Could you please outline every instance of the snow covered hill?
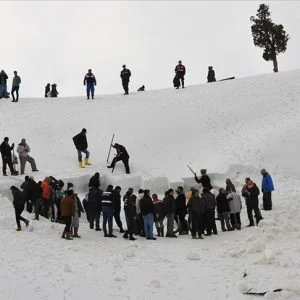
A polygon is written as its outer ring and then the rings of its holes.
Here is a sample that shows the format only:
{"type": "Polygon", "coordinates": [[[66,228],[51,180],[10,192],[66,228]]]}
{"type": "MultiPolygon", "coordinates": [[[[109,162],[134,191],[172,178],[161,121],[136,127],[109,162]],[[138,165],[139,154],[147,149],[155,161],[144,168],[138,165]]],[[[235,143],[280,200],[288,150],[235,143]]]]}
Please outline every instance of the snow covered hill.
{"type": "MultiPolygon", "coordinates": [[[[44,221],[34,222],[29,232],[15,232],[12,206],[8,199],[10,185],[19,185],[23,177],[0,177],[0,219],[1,237],[0,250],[3,273],[0,279],[0,299],[81,299],[87,295],[107,299],[195,299],[196,295],[211,299],[255,299],[250,296],[243,296],[240,291],[247,285],[257,290],[285,289],[280,293],[271,293],[265,296],[269,299],[300,299],[300,233],[298,221],[300,216],[298,197],[300,171],[297,165],[300,130],[300,70],[188,87],[183,90],[172,89],[110,96],[101,95],[101,85],[96,89],[100,95],[89,101],[79,97],[50,99],[20,99],[20,103],[12,103],[8,100],[0,100],[0,137],[10,136],[10,141],[17,143],[25,136],[40,171],[33,175],[39,180],[48,175],[74,182],[77,190],[84,194],[87,187],[87,179],[96,171],[100,171],[103,185],[109,183],[121,185],[125,190],[128,186],[149,188],[153,192],[161,193],[170,186],[182,185],[187,188],[194,183],[186,164],[190,164],[194,169],[207,168],[215,187],[223,185],[226,177],[232,178],[237,185],[239,190],[246,176],[251,176],[259,185],[261,178],[258,170],[264,166],[273,175],[276,191],[274,195],[274,210],[264,214],[264,219],[258,228],[245,228],[240,232],[225,233],[200,241],[192,241],[189,237],[151,242],[140,239],[132,245],[119,238],[108,242],[101,234],[89,231],[86,223],[81,225],[82,240],[69,242],[59,239],[61,226],[44,221]],[[106,167],[106,157],[112,133],[116,134],[116,142],[126,146],[130,155],[131,175],[126,175],[122,163],[118,164],[113,175],[106,167]],[[72,139],[84,126],[87,130],[92,166],[84,169],[78,169],[77,156],[72,139]],[[246,278],[242,278],[245,268],[248,274],[246,278]],[[20,289],[13,288],[16,281],[20,289]]],[[[243,225],[247,225],[245,207],[243,213],[243,225]]],[[[31,174],[28,164],[25,174],[31,174]]]]}

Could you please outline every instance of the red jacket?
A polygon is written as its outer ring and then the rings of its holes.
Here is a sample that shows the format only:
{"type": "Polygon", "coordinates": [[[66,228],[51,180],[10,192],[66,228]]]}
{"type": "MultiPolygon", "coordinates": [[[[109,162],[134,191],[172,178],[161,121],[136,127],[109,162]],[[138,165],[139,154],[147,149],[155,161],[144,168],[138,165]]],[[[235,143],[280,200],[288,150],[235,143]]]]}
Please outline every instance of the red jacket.
{"type": "Polygon", "coordinates": [[[41,185],[42,191],[42,197],[45,199],[49,200],[51,196],[52,190],[51,186],[44,180],[41,185]]]}

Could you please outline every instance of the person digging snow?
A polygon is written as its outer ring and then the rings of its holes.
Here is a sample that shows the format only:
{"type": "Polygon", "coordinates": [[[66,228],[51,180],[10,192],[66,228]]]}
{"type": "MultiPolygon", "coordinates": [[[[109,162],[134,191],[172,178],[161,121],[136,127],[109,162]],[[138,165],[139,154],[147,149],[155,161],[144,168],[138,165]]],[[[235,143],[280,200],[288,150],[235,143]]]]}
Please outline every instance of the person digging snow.
{"type": "Polygon", "coordinates": [[[122,145],[115,143],[115,144],[111,146],[116,149],[117,153],[117,154],[113,160],[110,166],[107,166],[107,168],[114,168],[116,163],[119,161],[122,161],[125,167],[126,173],[126,174],[130,174],[129,161],[130,156],[129,155],[125,147],[122,145]]]}
{"type": "Polygon", "coordinates": [[[80,168],[84,168],[86,164],[87,165],[91,165],[90,161],[89,163],[89,158],[90,152],[87,150],[88,146],[86,135],[87,131],[84,127],[81,132],[75,136],[73,137],[73,141],[78,153],[78,157],[79,165],[80,168]],[[85,158],[84,163],[83,165],[82,158],[82,152],[86,154],[85,158]]]}

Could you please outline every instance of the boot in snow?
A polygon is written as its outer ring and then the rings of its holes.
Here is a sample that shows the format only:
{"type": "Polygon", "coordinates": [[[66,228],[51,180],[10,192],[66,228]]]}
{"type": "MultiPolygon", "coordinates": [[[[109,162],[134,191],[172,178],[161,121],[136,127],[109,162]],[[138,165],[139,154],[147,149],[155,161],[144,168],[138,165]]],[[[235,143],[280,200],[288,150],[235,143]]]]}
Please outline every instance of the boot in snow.
{"type": "Polygon", "coordinates": [[[88,158],[85,158],[85,162],[84,160],[85,165],[91,165],[91,163],[90,163],[88,158]]]}
{"type": "Polygon", "coordinates": [[[74,234],[71,236],[77,238],[81,238],[80,234],[79,236],[78,233],[78,228],[74,228],[74,234]]]}
{"type": "Polygon", "coordinates": [[[71,236],[70,232],[67,232],[66,235],[66,240],[73,240],[73,238],[71,236]]]}
{"type": "Polygon", "coordinates": [[[19,227],[15,230],[18,231],[22,231],[21,227],[19,227]]]}
{"type": "Polygon", "coordinates": [[[61,237],[64,239],[66,236],[66,230],[64,228],[64,230],[61,237]]]}
{"type": "Polygon", "coordinates": [[[81,168],[85,168],[85,167],[82,161],[79,161],[79,167],[81,168]]]}

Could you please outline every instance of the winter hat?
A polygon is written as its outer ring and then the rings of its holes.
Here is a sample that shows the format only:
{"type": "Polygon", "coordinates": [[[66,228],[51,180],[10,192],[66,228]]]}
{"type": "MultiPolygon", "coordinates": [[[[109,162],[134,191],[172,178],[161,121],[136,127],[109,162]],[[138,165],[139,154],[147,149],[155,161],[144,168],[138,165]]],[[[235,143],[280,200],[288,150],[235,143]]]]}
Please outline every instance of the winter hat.
{"type": "Polygon", "coordinates": [[[71,190],[67,190],[66,194],[69,196],[72,196],[73,194],[73,190],[69,189],[71,190]]]}
{"type": "Polygon", "coordinates": [[[86,132],[88,131],[84,128],[83,127],[82,132],[86,132]]]}
{"type": "Polygon", "coordinates": [[[100,177],[100,173],[98,172],[96,172],[95,175],[96,177],[100,177]]]}
{"type": "Polygon", "coordinates": [[[74,190],[74,186],[73,183],[69,182],[67,184],[67,189],[68,191],[71,190],[73,191],[74,190]]]}

